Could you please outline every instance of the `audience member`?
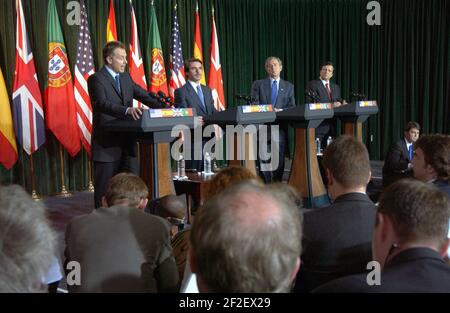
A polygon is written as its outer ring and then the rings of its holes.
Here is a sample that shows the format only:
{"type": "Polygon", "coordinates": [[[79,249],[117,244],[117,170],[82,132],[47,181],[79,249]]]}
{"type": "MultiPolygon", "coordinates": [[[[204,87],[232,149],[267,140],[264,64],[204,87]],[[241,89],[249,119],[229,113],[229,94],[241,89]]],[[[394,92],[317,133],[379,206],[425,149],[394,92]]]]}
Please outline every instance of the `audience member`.
{"type": "Polygon", "coordinates": [[[384,188],[396,181],[403,178],[412,177],[412,165],[411,161],[414,154],[414,144],[419,137],[420,130],[420,126],[417,122],[409,121],[405,127],[403,139],[391,145],[386,155],[383,168],[383,186],[384,188]]]}
{"type": "Polygon", "coordinates": [[[196,216],[191,233],[190,263],[193,272],[197,274],[197,282],[200,292],[286,292],[290,290],[292,282],[300,266],[301,240],[301,216],[295,205],[290,198],[282,194],[277,194],[269,187],[256,184],[252,181],[246,181],[228,188],[216,196],[207,201],[205,205],[196,216]]]}
{"type": "MultiPolygon", "coordinates": [[[[415,292],[450,293],[450,266],[444,262],[443,257],[447,252],[450,241],[447,237],[449,228],[448,221],[450,217],[450,200],[433,185],[414,180],[404,179],[389,186],[381,196],[377,214],[372,246],[374,259],[380,265],[381,271],[378,283],[372,285],[368,284],[369,278],[366,274],[351,276],[339,279],[319,288],[317,292],[399,292],[406,293],[415,292]]],[[[376,275],[370,278],[375,279],[376,275]]]]}
{"type": "Polygon", "coordinates": [[[371,174],[368,151],[364,145],[352,136],[341,136],[336,139],[326,148],[323,158],[323,163],[328,181],[328,192],[333,202],[330,206],[307,211],[304,215],[304,239],[302,259],[302,267],[297,278],[296,287],[297,292],[308,292],[320,285],[338,277],[363,272],[366,268],[367,263],[371,260],[371,240],[376,211],[375,205],[365,193],[371,174]]]}
{"type": "Polygon", "coordinates": [[[433,134],[421,137],[415,144],[415,152],[412,161],[414,177],[424,182],[432,183],[450,198],[450,135],[433,134]]]}
{"type": "Polygon", "coordinates": [[[102,200],[104,206],[89,214],[73,219],[66,229],[66,255],[67,261],[78,261],[81,267],[81,285],[68,286],[70,292],[177,292],[178,275],[170,244],[169,226],[162,218],[142,212],[147,203],[148,190],[146,185],[138,176],[128,173],[122,173],[113,177],[108,184],[106,194],[102,200]]]}
{"type": "Polygon", "coordinates": [[[43,279],[49,271],[53,260],[56,254],[56,235],[50,226],[45,214],[45,210],[41,203],[33,201],[29,195],[20,186],[14,185],[0,187],[0,292],[7,293],[47,292],[47,285],[43,283],[43,279]]]}

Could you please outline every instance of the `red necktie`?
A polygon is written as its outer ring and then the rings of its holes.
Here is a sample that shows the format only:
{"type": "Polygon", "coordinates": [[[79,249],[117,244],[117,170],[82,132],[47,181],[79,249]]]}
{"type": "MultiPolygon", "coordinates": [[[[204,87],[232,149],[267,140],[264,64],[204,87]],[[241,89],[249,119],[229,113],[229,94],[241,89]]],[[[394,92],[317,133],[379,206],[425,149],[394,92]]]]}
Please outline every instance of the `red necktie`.
{"type": "Polygon", "coordinates": [[[327,93],[330,100],[332,99],[331,96],[331,91],[329,87],[329,83],[327,83],[325,84],[327,93]]]}

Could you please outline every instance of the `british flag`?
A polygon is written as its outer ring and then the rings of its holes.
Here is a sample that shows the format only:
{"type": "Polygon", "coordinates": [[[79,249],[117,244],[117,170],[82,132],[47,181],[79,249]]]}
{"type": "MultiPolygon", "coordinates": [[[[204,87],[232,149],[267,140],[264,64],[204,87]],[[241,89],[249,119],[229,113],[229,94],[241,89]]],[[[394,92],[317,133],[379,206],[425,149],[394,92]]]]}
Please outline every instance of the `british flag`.
{"type": "Polygon", "coordinates": [[[171,75],[169,85],[169,92],[172,99],[174,99],[174,93],[177,88],[179,88],[185,84],[185,78],[183,56],[181,43],[180,36],[179,25],[177,17],[176,4],[173,11],[172,22],[172,31],[171,40],[172,44],[171,51],[169,56],[170,68],[171,75]]]}
{"type": "Polygon", "coordinates": [[[33,57],[28,38],[21,0],[16,0],[17,23],[16,38],[16,47],[15,76],[13,88],[13,111],[16,136],[24,150],[30,155],[36,151],[46,140],[45,136],[44,115],[42,100],[42,96],[39,87],[33,57]]]}
{"type": "Polygon", "coordinates": [[[87,78],[95,72],[91,42],[88,24],[87,13],[84,0],[80,0],[81,8],[81,18],[77,46],[77,55],[75,69],[74,90],[76,105],[77,119],[77,123],[79,130],[81,140],[84,148],[90,157],[91,153],[92,118],[92,108],[88,92],[87,83],[87,78]]]}

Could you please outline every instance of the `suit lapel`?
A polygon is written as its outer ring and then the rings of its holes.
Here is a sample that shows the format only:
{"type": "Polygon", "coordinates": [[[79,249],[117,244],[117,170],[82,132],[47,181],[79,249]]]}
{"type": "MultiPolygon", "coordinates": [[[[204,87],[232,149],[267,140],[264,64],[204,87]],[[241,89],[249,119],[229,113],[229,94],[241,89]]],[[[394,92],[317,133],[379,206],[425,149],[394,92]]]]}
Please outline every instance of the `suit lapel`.
{"type": "Polygon", "coordinates": [[[276,103],[275,107],[281,107],[281,99],[283,99],[286,91],[285,90],[286,86],[285,81],[280,78],[279,82],[279,86],[276,103]]]}
{"type": "Polygon", "coordinates": [[[407,146],[404,138],[403,140],[402,138],[401,142],[402,152],[404,156],[408,161],[409,159],[409,152],[407,148],[407,146]]]}
{"type": "MultiPolygon", "coordinates": [[[[265,93],[266,100],[265,102],[267,103],[261,103],[260,101],[260,104],[271,104],[271,90],[270,78],[264,79],[263,86],[264,84],[263,89],[265,93]]],[[[275,104],[272,104],[274,106],[275,108],[275,104]]]]}
{"type": "MultiPolygon", "coordinates": [[[[199,97],[197,93],[189,82],[186,82],[187,87],[189,95],[191,99],[196,105],[198,109],[206,114],[207,114],[207,112],[203,106],[199,97]]],[[[206,103],[206,98],[205,100],[205,105],[206,103]]],[[[203,87],[202,90],[203,92],[203,87]]],[[[205,94],[204,95],[205,97],[205,94]]]]}
{"type": "MultiPolygon", "coordinates": [[[[105,66],[101,69],[101,71],[100,71],[105,78],[110,83],[117,94],[118,96],[122,98],[122,94],[119,91],[117,87],[116,83],[114,79],[108,71],[105,66]]],[[[122,78],[122,76],[119,77],[122,78]]],[[[122,81],[121,82],[122,84],[122,81]]],[[[123,91],[123,88],[122,89],[123,91]]]]}

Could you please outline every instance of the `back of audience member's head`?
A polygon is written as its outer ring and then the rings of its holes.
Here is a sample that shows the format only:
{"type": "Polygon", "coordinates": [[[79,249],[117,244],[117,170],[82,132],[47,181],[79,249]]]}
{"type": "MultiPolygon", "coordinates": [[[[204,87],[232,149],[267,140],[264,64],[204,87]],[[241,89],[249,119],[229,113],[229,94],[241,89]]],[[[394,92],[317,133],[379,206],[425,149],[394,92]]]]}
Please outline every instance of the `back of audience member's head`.
{"type": "Polygon", "coordinates": [[[102,200],[103,202],[103,206],[108,207],[118,205],[142,209],[147,205],[148,189],[143,180],[139,177],[131,173],[120,173],[112,177],[110,181],[109,181],[105,195],[102,200]]]}
{"type": "Polygon", "coordinates": [[[383,193],[380,198],[373,239],[373,254],[375,261],[377,261],[383,266],[388,258],[400,251],[412,247],[426,247],[434,249],[444,256],[448,248],[449,241],[447,237],[449,228],[450,210],[450,202],[446,195],[440,191],[435,186],[417,180],[407,179],[403,179],[389,186],[383,193]]]}
{"type": "Polygon", "coordinates": [[[429,135],[425,135],[419,138],[414,145],[414,150],[417,155],[419,148],[423,154],[425,164],[422,164],[426,167],[430,167],[435,173],[435,178],[445,181],[450,181],[450,135],[436,134],[429,135]]]}
{"type": "Polygon", "coordinates": [[[160,216],[167,219],[168,218],[182,219],[185,217],[187,208],[186,202],[179,196],[173,195],[168,195],[161,197],[159,202],[156,208],[156,213],[160,216]]]}
{"type": "Polygon", "coordinates": [[[335,181],[345,189],[351,189],[364,187],[368,184],[371,174],[369,155],[367,150],[364,144],[351,136],[344,135],[337,138],[325,149],[323,159],[323,165],[329,177],[328,180],[331,183],[335,181]]]}
{"type": "Polygon", "coordinates": [[[192,271],[197,274],[197,280],[200,291],[221,292],[288,292],[300,265],[301,243],[302,230],[300,213],[296,206],[286,193],[277,193],[268,186],[257,184],[253,181],[245,181],[230,187],[207,201],[204,207],[197,215],[191,233],[191,245],[190,258],[192,271]]]}
{"type": "Polygon", "coordinates": [[[262,183],[259,177],[247,168],[243,167],[231,166],[233,167],[228,167],[222,170],[214,176],[209,185],[208,190],[208,198],[212,197],[223,191],[228,187],[245,180],[254,180],[262,183]]]}
{"type": "Polygon", "coordinates": [[[270,184],[270,188],[273,190],[276,195],[281,194],[283,198],[285,196],[286,196],[295,204],[297,208],[302,208],[303,204],[303,201],[300,192],[294,187],[288,184],[283,183],[279,182],[275,182],[275,183],[270,184]]]}
{"type": "Polygon", "coordinates": [[[42,279],[47,273],[56,254],[56,236],[53,230],[52,230],[46,217],[44,207],[38,202],[33,201],[29,195],[24,191],[22,187],[15,185],[0,187],[0,292],[46,292],[48,287],[41,284],[42,279]]]}

